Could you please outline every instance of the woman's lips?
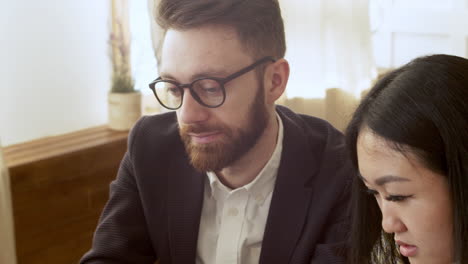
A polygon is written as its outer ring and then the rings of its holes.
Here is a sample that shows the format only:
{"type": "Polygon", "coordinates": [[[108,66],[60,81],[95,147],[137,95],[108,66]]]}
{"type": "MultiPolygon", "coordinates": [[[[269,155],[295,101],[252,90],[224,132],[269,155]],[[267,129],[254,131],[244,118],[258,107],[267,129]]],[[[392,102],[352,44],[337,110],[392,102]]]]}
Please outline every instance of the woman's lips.
{"type": "Polygon", "coordinates": [[[189,135],[192,139],[192,142],[198,144],[206,144],[212,142],[222,134],[219,132],[206,132],[204,133],[189,133],[189,135]]]}
{"type": "Polygon", "coordinates": [[[407,244],[401,241],[396,241],[396,242],[399,246],[400,251],[401,255],[405,256],[406,257],[413,257],[416,255],[417,251],[417,247],[413,245],[407,244]]]}

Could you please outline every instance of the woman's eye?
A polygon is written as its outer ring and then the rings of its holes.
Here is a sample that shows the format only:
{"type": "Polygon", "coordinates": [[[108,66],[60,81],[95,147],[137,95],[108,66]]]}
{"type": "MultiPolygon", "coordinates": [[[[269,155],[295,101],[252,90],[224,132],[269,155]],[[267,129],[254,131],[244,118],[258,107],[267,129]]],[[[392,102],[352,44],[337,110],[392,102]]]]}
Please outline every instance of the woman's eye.
{"type": "Polygon", "coordinates": [[[367,189],[366,192],[370,195],[374,195],[375,196],[379,194],[376,190],[371,189],[367,189]]]}
{"type": "Polygon", "coordinates": [[[404,201],[408,198],[412,197],[412,195],[402,196],[404,195],[390,195],[385,198],[387,201],[396,202],[400,202],[404,201]]]}
{"type": "MultiPolygon", "coordinates": [[[[400,202],[404,201],[409,198],[413,196],[414,195],[389,195],[385,197],[386,200],[392,202],[400,202]]],[[[371,189],[367,189],[366,192],[370,195],[377,196],[379,195],[378,191],[371,189]]]]}

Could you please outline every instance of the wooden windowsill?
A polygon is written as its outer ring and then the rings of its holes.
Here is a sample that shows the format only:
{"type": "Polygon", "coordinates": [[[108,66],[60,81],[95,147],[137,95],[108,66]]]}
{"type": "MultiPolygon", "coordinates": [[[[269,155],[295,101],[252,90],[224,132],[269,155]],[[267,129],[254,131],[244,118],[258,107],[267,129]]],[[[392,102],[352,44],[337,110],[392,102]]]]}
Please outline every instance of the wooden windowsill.
{"type": "Polygon", "coordinates": [[[127,139],[128,133],[127,131],[122,132],[109,129],[106,125],[103,125],[62,135],[49,137],[28,142],[13,145],[3,148],[3,153],[7,167],[12,168],[29,163],[51,158],[84,150],[84,149],[91,148],[127,139]]]}

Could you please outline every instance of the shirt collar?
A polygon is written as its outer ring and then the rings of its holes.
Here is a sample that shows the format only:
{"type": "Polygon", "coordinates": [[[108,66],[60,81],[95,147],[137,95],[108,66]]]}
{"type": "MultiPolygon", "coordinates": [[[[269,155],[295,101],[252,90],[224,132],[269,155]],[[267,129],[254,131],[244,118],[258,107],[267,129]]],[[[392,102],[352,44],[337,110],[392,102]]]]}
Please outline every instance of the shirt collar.
{"type": "MultiPolygon", "coordinates": [[[[276,113],[278,124],[278,134],[275,148],[269,160],[260,172],[253,181],[244,186],[238,189],[244,189],[248,191],[259,205],[262,205],[269,194],[273,189],[277,174],[280,163],[282,151],[284,130],[283,123],[279,115],[276,113]]],[[[211,192],[210,196],[216,198],[218,192],[227,193],[236,190],[232,190],[220,182],[217,176],[214,172],[210,171],[211,172],[207,172],[209,186],[211,192]]]]}

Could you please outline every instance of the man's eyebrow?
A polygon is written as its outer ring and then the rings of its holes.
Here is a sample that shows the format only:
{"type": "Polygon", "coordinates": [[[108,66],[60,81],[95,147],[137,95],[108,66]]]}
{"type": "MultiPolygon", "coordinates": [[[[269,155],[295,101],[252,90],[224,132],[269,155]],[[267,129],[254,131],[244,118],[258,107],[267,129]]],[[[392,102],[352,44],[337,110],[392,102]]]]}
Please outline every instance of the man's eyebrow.
{"type": "MultiPolygon", "coordinates": [[[[231,73],[231,71],[223,70],[209,70],[205,71],[192,75],[190,79],[192,81],[200,78],[213,77],[223,78],[229,76],[231,73]]],[[[177,77],[176,79],[174,76],[169,73],[162,72],[161,71],[160,76],[163,79],[167,79],[177,81],[177,77]]]]}
{"type": "Polygon", "coordinates": [[[221,70],[209,70],[198,73],[192,76],[191,79],[194,80],[199,78],[210,77],[226,77],[231,74],[231,72],[223,69],[219,69],[221,70]]]}
{"type": "Polygon", "coordinates": [[[176,78],[174,78],[171,74],[167,73],[161,72],[159,75],[160,78],[164,80],[174,80],[175,82],[176,78]]]}

